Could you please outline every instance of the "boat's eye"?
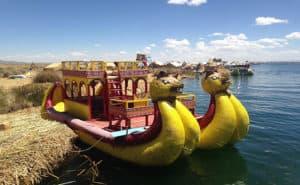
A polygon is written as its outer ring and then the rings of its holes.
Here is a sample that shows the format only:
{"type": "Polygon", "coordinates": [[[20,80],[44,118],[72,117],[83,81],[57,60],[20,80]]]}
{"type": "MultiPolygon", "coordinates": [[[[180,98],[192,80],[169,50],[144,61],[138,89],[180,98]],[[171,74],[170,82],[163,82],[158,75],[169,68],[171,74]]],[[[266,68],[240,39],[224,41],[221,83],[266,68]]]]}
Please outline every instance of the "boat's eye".
{"type": "Polygon", "coordinates": [[[170,82],[167,80],[163,80],[161,81],[165,84],[169,84],[170,82]]]}
{"type": "Polygon", "coordinates": [[[211,79],[213,80],[215,80],[220,79],[216,76],[212,76],[211,79]]]}
{"type": "Polygon", "coordinates": [[[205,79],[207,79],[207,77],[208,77],[215,72],[211,70],[207,71],[206,70],[203,74],[205,75],[205,79]]]}

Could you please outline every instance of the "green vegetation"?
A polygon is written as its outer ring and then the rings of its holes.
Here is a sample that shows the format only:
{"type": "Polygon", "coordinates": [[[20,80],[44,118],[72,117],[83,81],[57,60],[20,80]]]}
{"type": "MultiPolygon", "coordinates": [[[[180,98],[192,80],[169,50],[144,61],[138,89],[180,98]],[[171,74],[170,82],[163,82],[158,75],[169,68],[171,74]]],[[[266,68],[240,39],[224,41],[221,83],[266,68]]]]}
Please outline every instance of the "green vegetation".
{"type": "Polygon", "coordinates": [[[46,63],[44,64],[24,63],[18,62],[0,62],[0,78],[6,78],[11,75],[22,74],[26,74],[26,73],[34,70],[35,71],[40,71],[47,65],[46,63]]]}
{"type": "Polygon", "coordinates": [[[28,71],[27,67],[10,66],[9,66],[7,67],[0,67],[0,77],[6,78],[10,76],[11,75],[20,74],[24,74],[28,71]]]}
{"type": "Polygon", "coordinates": [[[188,69],[184,70],[177,67],[172,67],[168,66],[170,67],[161,67],[153,68],[149,68],[149,72],[154,73],[152,74],[157,75],[160,71],[164,71],[168,73],[169,74],[178,74],[183,77],[195,78],[196,76],[195,72],[191,69],[188,69]]]}
{"type": "Polygon", "coordinates": [[[15,87],[9,90],[6,90],[2,88],[0,90],[0,114],[6,113],[26,108],[41,105],[43,98],[45,90],[48,88],[49,84],[42,84],[32,83],[34,84],[29,84],[17,87],[15,87]]]}
{"type": "Polygon", "coordinates": [[[230,73],[234,76],[239,76],[240,74],[240,73],[239,69],[235,69],[230,73]]]}
{"type": "Polygon", "coordinates": [[[48,86],[47,84],[42,84],[32,83],[34,84],[29,84],[18,87],[16,87],[12,89],[12,93],[13,93],[15,98],[15,102],[18,102],[18,104],[23,104],[25,107],[26,105],[33,106],[37,106],[41,105],[43,98],[45,90],[49,87],[48,86]]]}
{"type": "Polygon", "coordinates": [[[41,71],[45,64],[37,64],[39,65],[25,63],[9,64],[0,63],[0,78],[3,77],[2,84],[0,84],[4,87],[0,87],[0,114],[3,114],[14,111],[30,107],[39,106],[41,105],[45,91],[49,86],[48,82],[61,81],[61,78],[57,72],[53,71],[41,71]],[[24,74],[30,71],[34,74],[38,73],[33,79],[27,78],[21,81],[17,81],[6,79],[8,80],[3,79],[10,75],[19,74],[24,74]]]}
{"type": "Polygon", "coordinates": [[[7,106],[9,103],[9,99],[8,95],[9,95],[6,89],[5,91],[1,86],[0,88],[0,113],[4,113],[9,111],[8,110],[7,106]]]}
{"type": "Polygon", "coordinates": [[[62,81],[62,79],[58,74],[57,72],[53,71],[43,71],[39,73],[33,78],[33,82],[36,83],[42,83],[53,82],[62,81]]]}

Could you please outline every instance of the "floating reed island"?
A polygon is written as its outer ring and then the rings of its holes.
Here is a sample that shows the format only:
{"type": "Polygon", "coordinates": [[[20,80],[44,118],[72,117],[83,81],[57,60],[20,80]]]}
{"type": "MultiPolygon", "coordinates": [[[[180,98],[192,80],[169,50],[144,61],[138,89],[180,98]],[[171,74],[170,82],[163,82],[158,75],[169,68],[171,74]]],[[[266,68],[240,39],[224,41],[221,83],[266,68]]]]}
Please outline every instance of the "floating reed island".
{"type": "Polygon", "coordinates": [[[64,160],[77,154],[78,154],[77,150],[72,143],[72,141],[76,136],[73,131],[63,124],[54,121],[50,121],[42,119],[39,113],[39,108],[32,108],[12,113],[0,115],[0,141],[0,185],[13,184],[36,184],[41,182],[42,178],[51,174],[64,160]]]}

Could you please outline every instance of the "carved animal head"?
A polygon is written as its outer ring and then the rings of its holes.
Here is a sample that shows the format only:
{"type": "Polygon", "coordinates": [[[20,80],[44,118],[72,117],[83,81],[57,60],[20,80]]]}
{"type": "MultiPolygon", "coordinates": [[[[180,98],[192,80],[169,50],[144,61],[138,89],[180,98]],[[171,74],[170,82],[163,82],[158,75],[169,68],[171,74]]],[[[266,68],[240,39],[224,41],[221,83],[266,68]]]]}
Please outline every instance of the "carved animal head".
{"type": "Polygon", "coordinates": [[[224,91],[226,92],[229,87],[231,84],[231,75],[229,70],[224,68],[217,68],[205,71],[204,72],[204,73],[201,80],[201,84],[204,91],[210,94],[215,94],[219,92],[224,91]]]}
{"type": "Polygon", "coordinates": [[[150,84],[150,94],[153,101],[162,100],[175,99],[177,95],[182,94],[183,86],[183,84],[178,79],[173,76],[168,75],[166,72],[161,71],[157,76],[150,84]]]}

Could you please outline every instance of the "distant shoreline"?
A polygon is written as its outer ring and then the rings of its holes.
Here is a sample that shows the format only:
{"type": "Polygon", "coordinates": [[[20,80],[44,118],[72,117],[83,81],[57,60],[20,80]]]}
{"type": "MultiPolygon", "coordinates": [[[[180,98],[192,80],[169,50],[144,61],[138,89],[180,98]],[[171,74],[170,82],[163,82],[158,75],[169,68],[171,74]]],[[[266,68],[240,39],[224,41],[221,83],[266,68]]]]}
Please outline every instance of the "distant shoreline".
{"type": "Polygon", "coordinates": [[[250,65],[254,65],[267,64],[289,64],[300,63],[300,61],[271,61],[269,62],[250,62],[249,61],[250,65]]]}
{"type": "MultiPolygon", "coordinates": [[[[14,65],[21,64],[32,64],[30,63],[45,65],[50,64],[58,61],[48,62],[42,62],[26,61],[11,61],[1,60],[0,58],[0,64],[16,64],[14,65]]],[[[249,63],[255,65],[255,64],[272,63],[300,63],[300,60],[297,60],[293,61],[249,61],[249,63]]],[[[201,62],[187,62],[190,63],[203,63],[201,62]]]]}

